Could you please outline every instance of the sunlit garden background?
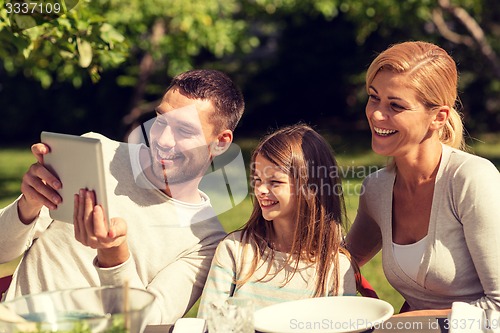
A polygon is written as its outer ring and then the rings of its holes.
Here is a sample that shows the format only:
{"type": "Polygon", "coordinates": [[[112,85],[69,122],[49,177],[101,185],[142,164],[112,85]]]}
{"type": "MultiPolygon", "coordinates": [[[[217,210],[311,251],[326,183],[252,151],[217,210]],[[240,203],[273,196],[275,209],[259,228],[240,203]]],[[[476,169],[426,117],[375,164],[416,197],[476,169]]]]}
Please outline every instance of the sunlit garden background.
{"type": "MultiPolygon", "coordinates": [[[[0,0],[0,181],[0,209],[19,196],[21,177],[33,161],[29,146],[38,141],[41,130],[76,134],[95,130],[117,140],[125,140],[129,130],[149,117],[173,75],[190,68],[216,68],[228,73],[242,88],[247,103],[246,112],[235,133],[236,143],[242,148],[246,159],[260,137],[271,128],[301,121],[312,125],[329,140],[346,175],[343,180],[349,219],[354,219],[358,202],[359,187],[368,171],[384,166],[386,160],[370,151],[370,137],[364,115],[366,96],[363,85],[365,72],[373,57],[392,43],[408,40],[423,40],[439,44],[449,52],[457,62],[460,75],[459,93],[471,151],[492,160],[500,169],[500,11],[495,0],[228,0],[132,0],[124,1],[102,0],[50,0],[43,3],[59,4],[60,11],[49,15],[17,15],[8,8],[12,1],[0,0]]],[[[361,270],[382,297],[399,310],[403,299],[386,282],[378,256],[361,270]]],[[[219,216],[228,232],[243,224],[251,209],[251,201],[249,197],[235,208],[219,216]]],[[[16,263],[0,264],[0,276],[12,273],[16,263]]]]}
{"type": "MultiPolygon", "coordinates": [[[[362,176],[366,170],[373,170],[384,165],[385,159],[376,155],[369,150],[369,141],[365,141],[365,149],[356,148],[353,153],[349,153],[347,148],[352,146],[349,142],[337,142],[337,146],[342,149],[337,155],[338,162],[345,171],[343,182],[348,218],[353,222],[358,204],[358,196],[362,180],[357,176],[362,176]]],[[[28,149],[0,149],[0,207],[7,205],[20,194],[19,185],[23,174],[34,160],[28,149]]],[[[362,273],[370,282],[378,293],[379,297],[391,303],[397,312],[403,303],[402,297],[387,283],[381,267],[381,258],[380,254],[362,268],[362,273]]],[[[481,156],[490,158],[500,170],[500,135],[484,135],[471,142],[471,150],[481,156]]],[[[252,205],[251,197],[249,195],[244,201],[234,208],[224,213],[219,217],[226,231],[230,232],[242,226],[251,211],[252,205]]],[[[247,153],[256,145],[255,139],[240,139],[236,142],[247,153]]],[[[12,273],[16,263],[0,265],[0,277],[12,273]]],[[[196,306],[186,316],[196,316],[196,306]]]]}

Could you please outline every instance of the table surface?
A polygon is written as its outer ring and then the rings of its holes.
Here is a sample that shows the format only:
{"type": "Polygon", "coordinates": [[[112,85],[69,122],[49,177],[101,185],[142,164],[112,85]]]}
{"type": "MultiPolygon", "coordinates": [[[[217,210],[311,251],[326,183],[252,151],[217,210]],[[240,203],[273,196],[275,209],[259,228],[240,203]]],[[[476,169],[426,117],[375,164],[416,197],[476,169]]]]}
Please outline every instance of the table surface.
{"type": "MultiPolygon", "coordinates": [[[[394,316],[374,329],[366,332],[377,333],[388,333],[407,332],[430,333],[447,333],[446,324],[446,317],[426,316],[410,316],[402,317],[394,316]]],[[[144,333],[171,333],[173,330],[173,325],[148,325],[144,333]]]]}

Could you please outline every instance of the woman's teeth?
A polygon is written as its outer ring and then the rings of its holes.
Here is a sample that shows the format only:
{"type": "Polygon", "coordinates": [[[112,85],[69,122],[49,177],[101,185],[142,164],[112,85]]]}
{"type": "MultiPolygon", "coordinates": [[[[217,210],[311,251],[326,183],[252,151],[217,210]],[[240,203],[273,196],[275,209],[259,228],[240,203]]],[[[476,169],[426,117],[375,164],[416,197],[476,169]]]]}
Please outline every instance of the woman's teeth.
{"type": "Polygon", "coordinates": [[[375,127],[373,128],[376,133],[377,134],[383,136],[388,136],[393,134],[397,132],[398,131],[394,130],[384,129],[375,127]]]}

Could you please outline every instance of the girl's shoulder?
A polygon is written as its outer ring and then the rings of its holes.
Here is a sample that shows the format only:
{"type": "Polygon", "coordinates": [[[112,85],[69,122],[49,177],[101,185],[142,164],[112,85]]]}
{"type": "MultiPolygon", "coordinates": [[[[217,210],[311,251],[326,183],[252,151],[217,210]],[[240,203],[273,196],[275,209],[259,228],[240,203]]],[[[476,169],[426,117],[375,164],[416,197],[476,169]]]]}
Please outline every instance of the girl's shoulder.
{"type": "Polygon", "coordinates": [[[236,231],[229,232],[226,236],[223,241],[234,242],[240,242],[242,239],[244,232],[243,230],[234,230],[236,231]]]}
{"type": "Polygon", "coordinates": [[[227,246],[235,246],[240,244],[238,243],[241,243],[243,232],[244,231],[238,230],[237,231],[233,231],[228,233],[220,242],[218,246],[218,247],[227,246]]]}
{"type": "Polygon", "coordinates": [[[240,252],[246,243],[245,238],[244,240],[245,235],[245,231],[243,230],[237,230],[227,234],[224,239],[222,239],[218,246],[218,250],[220,251],[223,249],[228,252],[237,253],[235,252],[240,252]]]}
{"type": "Polygon", "coordinates": [[[352,265],[352,259],[343,253],[339,253],[339,264],[341,269],[343,268],[346,270],[350,269],[352,265]]]}
{"type": "Polygon", "coordinates": [[[241,245],[241,231],[234,231],[226,235],[219,243],[217,247],[215,255],[216,261],[220,263],[222,262],[226,262],[230,261],[234,262],[241,251],[242,246],[241,245]]]}

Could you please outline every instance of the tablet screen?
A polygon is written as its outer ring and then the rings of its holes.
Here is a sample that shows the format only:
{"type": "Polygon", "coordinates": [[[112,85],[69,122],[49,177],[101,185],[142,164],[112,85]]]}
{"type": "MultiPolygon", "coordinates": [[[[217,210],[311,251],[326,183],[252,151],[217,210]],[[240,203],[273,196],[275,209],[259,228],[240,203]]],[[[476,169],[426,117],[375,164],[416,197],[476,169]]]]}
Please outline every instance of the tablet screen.
{"type": "Polygon", "coordinates": [[[105,183],[103,157],[100,139],[58,133],[46,132],[41,132],[41,141],[50,147],[50,153],[44,155],[44,164],[46,168],[59,178],[62,184],[62,188],[58,192],[63,200],[56,210],[50,210],[50,216],[54,219],[69,223],[73,223],[74,200],[74,194],[77,194],[81,188],[95,191],[97,204],[99,204],[103,207],[105,216],[109,224],[107,197],[105,183]]]}

